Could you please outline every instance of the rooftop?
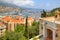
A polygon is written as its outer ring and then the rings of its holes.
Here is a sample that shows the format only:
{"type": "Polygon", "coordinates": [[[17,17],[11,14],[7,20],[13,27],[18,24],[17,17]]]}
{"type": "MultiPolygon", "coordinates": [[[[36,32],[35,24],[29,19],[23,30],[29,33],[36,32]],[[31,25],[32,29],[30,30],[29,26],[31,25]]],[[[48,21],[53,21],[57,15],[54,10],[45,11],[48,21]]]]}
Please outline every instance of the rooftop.
{"type": "MultiPolygon", "coordinates": [[[[18,22],[23,23],[25,22],[25,17],[23,20],[22,16],[18,16],[14,17],[14,18],[9,16],[5,16],[2,20],[4,21],[13,22],[17,22],[20,23],[18,22]],[[17,18],[19,19],[16,19],[17,18]],[[21,19],[20,20],[20,18],[21,18],[21,19]]],[[[28,21],[30,21],[34,20],[32,17],[28,17],[28,21]]]]}
{"type": "Polygon", "coordinates": [[[22,18],[22,16],[16,16],[16,18],[22,18]]]}
{"type": "Polygon", "coordinates": [[[33,18],[32,17],[28,17],[28,20],[33,20],[33,18]]]}
{"type": "Polygon", "coordinates": [[[56,24],[60,24],[60,18],[56,19],[53,17],[55,16],[51,17],[39,18],[40,19],[51,22],[55,22],[56,24]]]}
{"type": "Polygon", "coordinates": [[[2,19],[5,21],[9,21],[13,19],[12,18],[8,16],[6,16],[2,19]]]}
{"type": "Polygon", "coordinates": [[[53,17],[47,17],[43,18],[38,18],[46,21],[50,21],[51,22],[55,20],[55,18],[53,17]]]}
{"type": "Polygon", "coordinates": [[[25,21],[23,20],[12,20],[9,22],[19,22],[23,23],[25,21]]]}

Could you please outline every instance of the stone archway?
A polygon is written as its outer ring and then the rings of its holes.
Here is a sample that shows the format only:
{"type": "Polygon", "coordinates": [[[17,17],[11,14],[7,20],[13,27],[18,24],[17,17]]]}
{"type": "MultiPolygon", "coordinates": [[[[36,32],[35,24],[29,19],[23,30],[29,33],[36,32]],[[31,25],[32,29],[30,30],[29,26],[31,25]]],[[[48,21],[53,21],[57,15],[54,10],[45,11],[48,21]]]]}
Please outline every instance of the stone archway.
{"type": "Polygon", "coordinates": [[[49,29],[47,29],[47,35],[46,40],[53,40],[53,31],[49,29]]]}

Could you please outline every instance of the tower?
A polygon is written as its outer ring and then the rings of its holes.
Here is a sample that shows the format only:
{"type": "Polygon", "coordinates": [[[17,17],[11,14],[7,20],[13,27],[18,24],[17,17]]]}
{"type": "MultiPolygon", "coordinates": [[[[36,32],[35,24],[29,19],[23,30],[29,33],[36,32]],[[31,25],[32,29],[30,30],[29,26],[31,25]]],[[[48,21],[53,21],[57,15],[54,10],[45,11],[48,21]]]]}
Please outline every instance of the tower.
{"type": "Polygon", "coordinates": [[[57,20],[60,16],[60,14],[59,10],[55,10],[55,17],[57,20]]]}

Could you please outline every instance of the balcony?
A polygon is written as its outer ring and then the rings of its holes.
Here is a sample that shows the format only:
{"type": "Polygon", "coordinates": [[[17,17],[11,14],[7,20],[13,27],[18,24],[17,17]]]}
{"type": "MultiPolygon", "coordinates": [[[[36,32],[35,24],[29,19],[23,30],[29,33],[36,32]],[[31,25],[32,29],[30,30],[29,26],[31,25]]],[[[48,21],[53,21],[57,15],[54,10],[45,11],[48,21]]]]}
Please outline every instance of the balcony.
{"type": "Polygon", "coordinates": [[[57,23],[53,22],[46,21],[46,27],[53,28],[51,29],[56,29],[56,24],[57,23]]]}

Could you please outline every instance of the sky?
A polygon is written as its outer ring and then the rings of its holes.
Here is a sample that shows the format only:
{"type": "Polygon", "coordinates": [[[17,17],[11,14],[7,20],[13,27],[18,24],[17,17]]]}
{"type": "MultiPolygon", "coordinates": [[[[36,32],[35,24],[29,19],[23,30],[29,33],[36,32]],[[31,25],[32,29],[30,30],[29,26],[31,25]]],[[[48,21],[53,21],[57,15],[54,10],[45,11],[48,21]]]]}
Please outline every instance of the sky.
{"type": "Polygon", "coordinates": [[[60,0],[0,0],[1,1],[13,4],[24,7],[31,8],[43,9],[47,10],[51,10],[57,7],[60,7],[60,0]]]}

